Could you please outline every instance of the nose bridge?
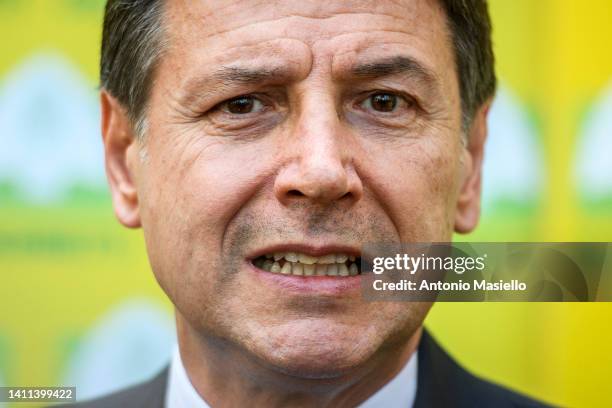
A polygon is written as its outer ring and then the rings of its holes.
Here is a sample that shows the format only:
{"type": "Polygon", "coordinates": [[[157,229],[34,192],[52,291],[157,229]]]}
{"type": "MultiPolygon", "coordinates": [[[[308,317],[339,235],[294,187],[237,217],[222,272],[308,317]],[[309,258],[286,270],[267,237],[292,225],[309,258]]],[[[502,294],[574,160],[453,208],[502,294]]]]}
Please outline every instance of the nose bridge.
{"type": "Polygon", "coordinates": [[[308,165],[325,167],[337,165],[342,165],[342,160],[340,148],[340,124],[335,104],[330,96],[317,94],[306,99],[302,104],[294,131],[291,136],[300,146],[300,150],[304,153],[300,159],[304,164],[308,165]]]}
{"type": "Polygon", "coordinates": [[[350,194],[357,184],[355,180],[355,176],[349,167],[351,159],[349,150],[345,144],[342,126],[339,117],[333,95],[319,91],[302,92],[293,125],[286,136],[287,140],[287,155],[292,158],[288,168],[281,172],[277,181],[277,194],[281,200],[298,197],[305,198],[321,202],[337,200],[350,194]]]}

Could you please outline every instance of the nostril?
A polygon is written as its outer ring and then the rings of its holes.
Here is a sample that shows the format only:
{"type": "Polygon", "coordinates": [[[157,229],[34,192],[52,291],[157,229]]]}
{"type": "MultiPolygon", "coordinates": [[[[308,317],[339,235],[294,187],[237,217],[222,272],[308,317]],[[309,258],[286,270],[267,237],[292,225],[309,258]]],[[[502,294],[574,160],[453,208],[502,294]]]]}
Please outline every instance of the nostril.
{"type": "Polygon", "coordinates": [[[298,197],[304,196],[304,194],[298,190],[297,190],[294,189],[287,192],[287,195],[291,196],[298,197]]]}

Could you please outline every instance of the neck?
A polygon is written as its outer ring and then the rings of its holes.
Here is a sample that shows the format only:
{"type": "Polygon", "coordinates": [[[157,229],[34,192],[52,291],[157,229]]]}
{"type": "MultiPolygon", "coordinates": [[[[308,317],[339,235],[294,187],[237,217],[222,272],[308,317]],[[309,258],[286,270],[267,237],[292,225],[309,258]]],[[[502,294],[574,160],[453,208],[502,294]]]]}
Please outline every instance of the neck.
{"type": "Polygon", "coordinates": [[[322,379],[303,378],[284,374],[280,368],[267,365],[238,346],[226,340],[204,336],[195,331],[177,311],[177,330],[181,359],[191,382],[198,393],[211,407],[253,406],[279,407],[284,406],[307,407],[353,407],[366,400],[398,374],[416,350],[421,334],[421,327],[408,339],[402,343],[383,347],[365,363],[337,377],[322,379]]]}

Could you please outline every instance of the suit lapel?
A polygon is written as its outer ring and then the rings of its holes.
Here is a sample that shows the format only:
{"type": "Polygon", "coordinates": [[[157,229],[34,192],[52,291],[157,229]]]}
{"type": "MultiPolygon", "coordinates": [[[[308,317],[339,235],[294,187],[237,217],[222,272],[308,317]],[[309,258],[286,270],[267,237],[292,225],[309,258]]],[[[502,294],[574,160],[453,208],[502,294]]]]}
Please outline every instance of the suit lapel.
{"type": "Polygon", "coordinates": [[[422,337],[418,349],[418,364],[417,393],[415,399],[414,408],[429,408],[454,406],[453,395],[452,391],[456,385],[452,379],[453,374],[456,368],[454,363],[429,334],[427,330],[423,330],[422,337]]]}
{"type": "Polygon", "coordinates": [[[169,367],[167,365],[163,370],[150,381],[144,385],[143,396],[141,403],[137,406],[140,408],[164,408],[165,399],[168,380],[169,367]]]}

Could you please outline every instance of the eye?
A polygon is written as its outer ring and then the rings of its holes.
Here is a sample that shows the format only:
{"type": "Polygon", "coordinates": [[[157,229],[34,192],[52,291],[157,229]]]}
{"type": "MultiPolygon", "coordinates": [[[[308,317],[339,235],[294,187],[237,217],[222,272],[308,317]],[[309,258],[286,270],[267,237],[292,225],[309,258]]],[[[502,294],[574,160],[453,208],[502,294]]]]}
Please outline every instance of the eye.
{"type": "Polygon", "coordinates": [[[394,112],[402,104],[407,104],[407,101],[402,97],[392,93],[384,92],[377,92],[370,95],[361,103],[362,107],[368,110],[372,110],[385,113],[394,112]]]}
{"type": "Polygon", "coordinates": [[[391,94],[385,93],[378,93],[369,97],[368,99],[371,106],[374,110],[382,112],[390,112],[394,110],[397,104],[397,96],[391,94]]]}
{"type": "Polygon", "coordinates": [[[256,112],[263,110],[264,106],[262,102],[257,98],[251,95],[244,95],[231,99],[223,103],[219,106],[221,110],[233,114],[239,115],[251,113],[256,112]]]}
{"type": "Polygon", "coordinates": [[[373,109],[379,112],[393,112],[393,111],[397,105],[397,96],[389,93],[376,93],[369,96],[364,102],[366,106],[364,107],[373,109]]]}

